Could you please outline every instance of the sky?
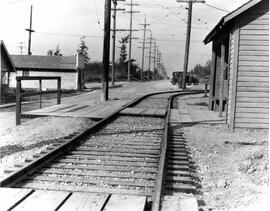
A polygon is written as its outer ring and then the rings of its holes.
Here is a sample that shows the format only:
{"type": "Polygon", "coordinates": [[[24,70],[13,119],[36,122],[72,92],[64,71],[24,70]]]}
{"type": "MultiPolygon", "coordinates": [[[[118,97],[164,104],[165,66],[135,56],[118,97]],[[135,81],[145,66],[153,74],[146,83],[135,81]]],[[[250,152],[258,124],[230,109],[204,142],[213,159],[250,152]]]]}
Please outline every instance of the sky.
{"type": "MultiPolygon", "coordinates": [[[[90,62],[97,61],[102,61],[103,46],[104,6],[105,0],[0,0],[0,39],[4,40],[6,46],[10,54],[21,54],[20,42],[24,42],[23,54],[27,54],[28,34],[24,29],[29,28],[30,10],[30,5],[33,5],[33,28],[35,31],[32,35],[32,43],[31,50],[33,55],[46,55],[48,50],[54,50],[58,44],[63,55],[75,55],[80,42],[80,37],[85,36],[86,43],[89,49],[88,53],[90,58],[90,62]]],[[[132,41],[132,56],[141,67],[142,53],[142,48],[137,48],[142,46],[143,30],[144,17],[151,26],[146,27],[152,31],[147,31],[146,37],[149,38],[151,32],[158,47],[162,54],[162,61],[169,76],[174,71],[179,71],[183,70],[187,15],[187,3],[179,3],[174,0],[133,0],[133,2],[140,5],[133,8],[140,13],[133,13],[133,29],[138,30],[133,32],[133,37],[137,37],[140,39],[132,41]]],[[[247,2],[247,0],[206,0],[206,3],[193,3],[191,39],[189,61],[189,69],[193,68],[196,64],[200,64],[204,65],[211,57],[211,44],[205,45],[202,42],[205,37],[218,22],[220,18],[247,2]]],[[[117,11],[117,29],[129,29],[129,13],[121,11],[117,11]]],[[[132,0],[127,0],[124,2],[118,2],[118,8],[125,8],[128,12],[131,6],[127,5],[132,0]]],[[[117,32],[116,39],[119,40],[128,34],[128,32],[117,32]]],[[[119,59],[119,48],[116,48],[116,58],[119,59]]],[[[148,58],[145,58],[145,67],[148,67],[148,58]]],[[[147,49],[146,55],[150,54],[147,49]]],[[[117,42],[117,46],[121,45],[117,42]]]]}

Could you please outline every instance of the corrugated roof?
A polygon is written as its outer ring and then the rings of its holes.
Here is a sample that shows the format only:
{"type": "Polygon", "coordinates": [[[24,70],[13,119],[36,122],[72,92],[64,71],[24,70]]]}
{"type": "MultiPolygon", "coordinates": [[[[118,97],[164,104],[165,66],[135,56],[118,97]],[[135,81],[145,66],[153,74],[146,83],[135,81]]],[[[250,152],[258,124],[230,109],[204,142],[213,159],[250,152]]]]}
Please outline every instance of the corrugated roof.
{"type": "Polygon", "coordinates": [[[15,66],[11,58],[9,53],[8,52],[3,40],[0,40],[0,44],[1,50],[5,52],[8,59],[12,68],[10,71],[11,72],[15,72],[16,71],[15,66]]]}
{"type": "Polygon", "coordinates": [[[262,1],[263,0],[251,0],[249,1],[238,8],[230,13],[221,18],[221,19],[218,23],[210,32],[205,38],[203,41],[206,44],[212,41],[214,36],[218,33],[217,32],[221,30],[227,23],[241,14],[245,11],[252,7],[258,3],[262,1]]]}
{"type": "Polygon", "coordinates": [[[11,57],[15,65],[16,69],[22,68],[37,69],[58,70],[75,70],[76,68],[76,56],[46,56],[26,55],[11,55],[11,57]]]}

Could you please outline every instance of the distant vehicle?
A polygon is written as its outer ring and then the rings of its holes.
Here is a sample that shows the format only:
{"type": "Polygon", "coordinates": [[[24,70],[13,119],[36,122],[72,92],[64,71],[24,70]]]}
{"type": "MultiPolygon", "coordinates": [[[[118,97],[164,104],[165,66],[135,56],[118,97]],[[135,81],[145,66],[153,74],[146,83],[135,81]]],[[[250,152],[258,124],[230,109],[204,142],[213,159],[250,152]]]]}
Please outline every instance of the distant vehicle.
{"type": "Polygon", "coordinates": [[[173,72],[172,75],[171,81],[172,85],[173,85],[177,84],[179,79],[182,80],[183,74],[183,72],[173,72]]]}
{"type": "MultiPolygon", "coordinates": [[[[172,77],[171,81],[172,85],[178,84],[180,79],[181,82],[183,77],[183,72],[177,71],[179,72],[174,72],[172,73],[172,77]]],[[[191,84],[198,85],[199,81],[198,79],[191,74],[189,73],[187,73],[186,82],[186,84],[191,85],[191,84]]]]}

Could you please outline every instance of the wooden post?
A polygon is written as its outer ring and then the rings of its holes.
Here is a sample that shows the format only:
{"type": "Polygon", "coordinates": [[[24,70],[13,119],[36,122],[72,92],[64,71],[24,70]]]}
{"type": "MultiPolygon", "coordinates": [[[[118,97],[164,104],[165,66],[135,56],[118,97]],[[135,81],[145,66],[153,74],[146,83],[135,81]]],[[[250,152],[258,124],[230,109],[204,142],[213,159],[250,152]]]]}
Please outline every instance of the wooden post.
{"type": "Polygon", "coordinates": [[[17,80],[16,87],[16,125],[20,125],[21,121],[20,123],[21,106],[21,80],[17,80]]]}
{"type": "Polygon", "coordinates": [[[144,25],[143,23],[144,29],[143,37],[143,41],[142,56],[142,64],[141,69],[142,67],[141,72],[141,80],[143,80],[143,76],[144,64],[144,57],[145,43],[146,28],[147,24],[146,23],[146,17],[144,20],[144,25]]]}
{"type": "Polygon", "coordinates": [[[221,63],[220,72],[221,70],[220,75],[220,82],[219,103],[219,117],[222,117],[223,106],[224,84],[224,72],[226,67],[225,60],[225,42],[224,40],[221,44],[221,61],[220,61],[221,63]]]}
{"type": "Polygon", "coordinates": [[[130,5],[130,23],[129,38],[129,53],[128,68],[128,76],[127,81],[130,82],[130,78],[131,66],[131,56],[132,48],[131,50],[132,46],[132,30],[133,14],[133,0],[131,0],[130,5]]]}
{"type": "Polygon", "coordinates": [[[209,82],[205,82],[205,88],[204,97],[207,97],[208,83],[209,82]]]}
{"type": "Polygon", "coordinates": [[[234,39],[233,50],[233,54],[232,73],[232,82],[231,80],[232,85],[232,89],[230,99],[231,102],[230,103],[231,108],[230,109],[230,118],[229,125],[230,129],[234,129],[235,125],[235,120],[236,102],[237,91],[238,71],[238,65],[239,47],[239,43],[240,31],[239,26],[240,25],[236,24],[234,30],[234,35],[233,39],[234,39]]]}
{"type": "Polygon", "coordinates": [[[60,104],[61,102],[61,78],[60,78],[58,79],[57,80],[57,88],[59,91],[57,94],[57,104],[60,104]]]}
{"type": "Polygon", "coordinates": [[[111,19],[111,0],[105,0],[104,11],[104,32],[103,51],[103,65],[102,82],[102,86],[103,92],[101,98],[102,101],[108,101],[108,87],[109,71],[110,45],[110,25],[111,19]]]}
{"type": "Polygon", "coordinates": [[[150,80],[150,76],[151,68],[150,70],[151,66],[151,57],[152,51],[151,53],[152,45],[152,41],[153,37],[152,36],[152,32],[150,35],[150,40],[149,45],[150,43],[149,50],[150,48],[149,52],[149,56],[148,71],[148,80],[150,80]]]}
{"type": "MultiPolygon", "coordinates": [[[[0,105],[2,102],[2,67],[1,60],[3,59],[0,59],[0,105]]],[[[0,45],[0,57],[2,55],[1,50],[1,42],[0,45]]]]}
{"type": "MultiPolygon", "coordinates": [[[[188,12],[188,19],[186,35],[185,51],[184,62],[183,74],[182,83],[182,89],[186,89],[186,80],[188,67],[189,53],[190,42],[191,30],[192,14],[192,1],[189,1],[188,12]]],[[[179,84],[181,83],[179,80],[179,84]]]]}
{"type": "MultiPolygon", "coordinates": [[[[41,110],[42,106],[42,93],[40,93],[39,98],[39,107],[41,110]]],[[[39,91],[42,92],[42,81],[40,78],[39,83],[39,91]]]]}
{"type": "Polygon", "coordinates": [[[115,51],[116,39],[116,21],[117,11],[116,7],[117,5],[117,1],[115,0],[113,2],[114,6],[113,13],[113,34],[112,39],[113,37],[113,43],[112,48],[113,46],[112,53],[112,61],[111,78],[111,85],[114,85],[115,83],[115,57],[116,49],[115,51]]]}
{"type": "Polygon", "coordinates": [[[216,54],[214,45],[214,41],[213,40],[212,47],[212,53],[211,66],[211,70],[209,82],[209,101],[208,108],[209,110],[213,110],[214,109],[213,106],[213,95],[215,87],[215,79],[214,81],[215,77],[215,73],[216,69],[215,71],[216,65],[216,54]]]}

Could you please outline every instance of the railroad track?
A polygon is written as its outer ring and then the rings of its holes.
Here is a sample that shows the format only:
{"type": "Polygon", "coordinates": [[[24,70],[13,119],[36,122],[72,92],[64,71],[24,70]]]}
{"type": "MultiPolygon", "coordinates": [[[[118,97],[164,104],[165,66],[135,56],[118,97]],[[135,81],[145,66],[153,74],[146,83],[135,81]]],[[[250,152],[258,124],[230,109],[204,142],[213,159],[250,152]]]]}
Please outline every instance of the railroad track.
{"type": "MultiPolygon", "coordinates": [[[[188,149],[181,130],[180,125],[170,124],[169,120],[170,112],[170,108],[173,104],[172,97],[177,93],[160,93],[158,94],[146,96],[135,101],[99,122],[92,127],[70,139],[62,140],[55,143],[39,154],[35,155],[24,163],[15,165],[13,170],[6,170],[7,177],[0,181],[1,187],[26,188],[37,190],[41,189],[74,192],[88,192],[112,194],[124,194],[148,196],[153,210],[159,210],[161,202],[162,194],[177,191],[190,193],[196,191],[196,183],[192,175],[193,171],[193,165],[190,159],[188,149]],[[126,107],[136,112],[134,113],[119,115],[126,107]],[[154,112],[146,112],[154,108],[160,111],[165,110],[158,114],[154,112]],[[164,117],[160,116],[164,113],[164,117]]],[[[189,94],[195,92],[183,92],[182,94],[189,94]]]]}

